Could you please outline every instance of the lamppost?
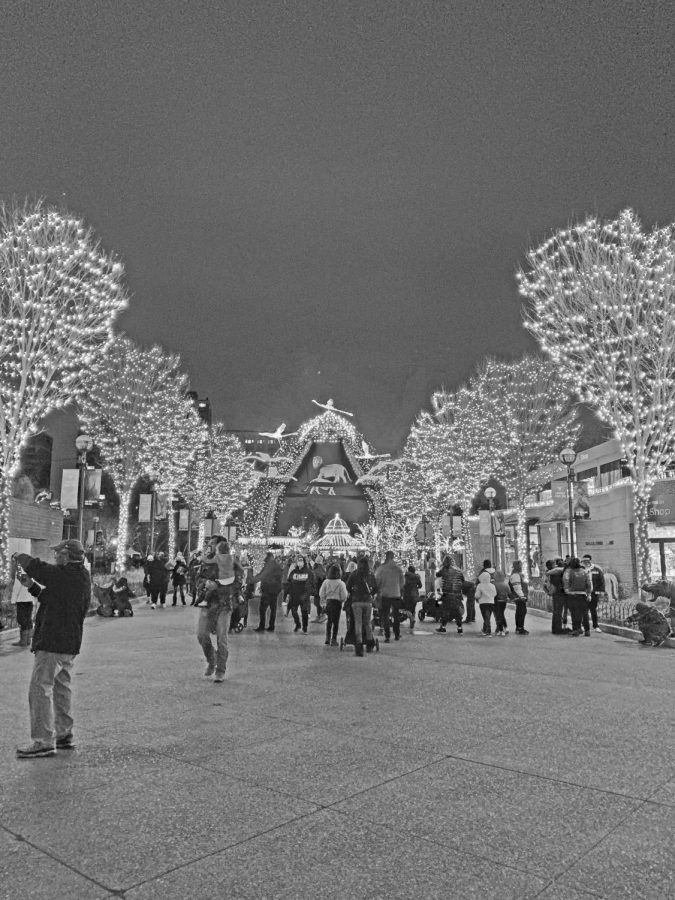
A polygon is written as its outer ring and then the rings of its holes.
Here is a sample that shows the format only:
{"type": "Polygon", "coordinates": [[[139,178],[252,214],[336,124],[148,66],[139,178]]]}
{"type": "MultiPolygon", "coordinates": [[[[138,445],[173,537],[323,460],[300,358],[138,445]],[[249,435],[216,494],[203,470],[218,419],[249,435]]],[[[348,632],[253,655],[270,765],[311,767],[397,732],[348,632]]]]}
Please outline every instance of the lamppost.
{"type": "Polygon", "coordinates": [[[491,547],[491,552],[492,564],[499,566],[494,523],[494,514],[496,491],[493,487],[488,487],[484,490],[484,494],[487,499],[490,513],[490,525],[491,547]]]}
{"type": "Polygon", "coordinates": [[[84,506],[85,496],[85,485],[87,462],[87,452],[94,446],[94,441],[92,437],[85,433],[77,436],[75,440],[75,446],[78,452],[78,466],[80,470],[79,481],[78,510],[78,540],[83,543],[84,506]]]}
{"type": "Polygon", "coordinates": [[[566,447],[560,453],[560,458],[567,468],[568,515],[570,538],[570,556],[574,558],[575,554],[574,526],[572,485],[573,477],[573,466],[577,456],[576,451],[570,447],[566,447]]]}

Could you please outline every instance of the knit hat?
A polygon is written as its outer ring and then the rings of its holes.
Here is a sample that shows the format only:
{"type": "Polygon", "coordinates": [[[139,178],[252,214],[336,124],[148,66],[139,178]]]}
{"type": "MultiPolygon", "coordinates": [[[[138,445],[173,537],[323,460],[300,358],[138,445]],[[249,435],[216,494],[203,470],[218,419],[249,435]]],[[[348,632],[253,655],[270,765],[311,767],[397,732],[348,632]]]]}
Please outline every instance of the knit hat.
{"type": "Polygon", "coordinates": [[[56,551],[67,550],[71,560],[83,562],[85,553],[83,544],[79,540],[73,539],[69,539],[60,542],[60,543],[51,547],[52,550],[56,551]]]}

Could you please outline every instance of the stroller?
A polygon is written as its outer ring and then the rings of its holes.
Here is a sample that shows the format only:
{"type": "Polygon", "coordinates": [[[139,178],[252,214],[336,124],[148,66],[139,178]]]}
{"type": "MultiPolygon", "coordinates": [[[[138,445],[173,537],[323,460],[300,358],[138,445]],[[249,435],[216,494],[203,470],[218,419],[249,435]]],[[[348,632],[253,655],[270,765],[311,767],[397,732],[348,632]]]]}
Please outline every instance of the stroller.
{"type": "Polygon", "coordinates": [[[233,598],[233,605],[230,622],[230,630],[236,633],[240,633],[243,629],[247,627],[248,613],[249,606],[247,597],[244,592],[240,592],[237,596],[233,598]]]}
{"type": "MultiPolygon", "coordinates": [[[[401,624],[406,622],[410,622],[411,618],[411,612],[407,609],[402,607],[398,609],[397,618],[397,624],[401,624]]],[[[381,615],[379,607],[373,606],[373,619],[372,624],[373,628],[381,628],[381,615]]]]}
{"type": "MultiPolygon", "coordinates": [[[[346,632],[345,637],[340,638],[339,650],[342,652],[346,646],[355,646],[355,625],[350,603],[345,604],[346,626],[346,632]]],[[[379,643],[378,639],[374,637],[374,644],[373,649],[377,652],[379,652],[379,643]]],[[[372,627],[374,627],[374,618],[373,620],[372,627]]]]}
{"type": "Polygon", "coordinates": [[[442,602],[435,592],[428,592],[417,614],[420,621],[424,621],[427,616],[433,617],[436,622],[440,622],[442,607],[442,602]]]}

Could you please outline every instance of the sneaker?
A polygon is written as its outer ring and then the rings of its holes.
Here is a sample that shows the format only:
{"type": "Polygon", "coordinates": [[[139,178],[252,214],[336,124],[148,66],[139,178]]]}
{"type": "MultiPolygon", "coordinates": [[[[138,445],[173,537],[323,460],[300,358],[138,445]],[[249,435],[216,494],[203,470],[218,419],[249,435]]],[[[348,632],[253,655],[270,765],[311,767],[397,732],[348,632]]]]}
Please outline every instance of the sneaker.
{"type": "Polygon", "coordinates": [[[56,742],[56,749],[61,750],[74,749],[75,745],[73,735],[69,734],[61,737],[57,737],[56,742]]]}
{"type": "Polygon", "coordinates": [[[262,632],[266,629],[262,626],[256,627],[258,628],[253,629],[254,632],[262,632]]]}
{"type": "Polygon", "coordinates": [[[602,633],[602,629],[600,627],[596,627],[595,626],[594,631],[598,633],[602,633]]]}
{"type": "Polygon", "coordinates": [[[302,631],[303,636],[306,636],[308,633],[307,629],[305,628],[303,628],[302,631]]]}
{"type": "Polygon", "coordinates": [[[400,639],[400,635],[395,635],[394,638],[395,641],[399,641],[400,639]]]}
{"type": "Polygon", "coordinates": [[[508,628],[505,628],[502,633],[503,636],[505,636],[509,634],[509,632],[508,628]]]}
{"type": "Polygon", "coordinates": [[[211,663],[207,665],[203,676],[208,678],[210,677],[214,674],[215,670],[215,664],[211,663]]]}
{"type": "Polygon", "coordinates": [[[336,638],[334,638],[330,641],[330,645],[333,646],[337,646],[338,644],[338,642],[336,638]]]}
{"type": "Polygon", "coordinates": [[[443,626],[441,626],[435,630],[435,633],[446,633],[446,628],[443,626]]]}
{"type": "Polygon", "coordinates": [[[590,631],[585,631],[583,635],[584,636],[589,637],[590,635],[590,631]]]}
{"type": "Polygon", "coordinates": [[[268,632],[274,632],[275,630],[275,626],[270,626],[265,630],[268,632]]]}
{"type": "Polygon", "coordinates": [[[523,628],[516,630],[516,633],[522,635],[529,635],[529,631],[523,628]]]}
{"type": "Polygon", "coordinates": [[[330,641],[328,638],[324,643],[327,646],[329,646],[331,642],[330,641]]]}
{"type": "Polygon", "coordinates": [[[390,643],[390,639],[389,637],[385,637],[384,639],[384,643],[390,643]]]}
{"type": "Polygon", "coordinates": [[[457,634],[463,634],[463,630],[462,627],[458,627],[457,630],[457,634]]]}
{"type": "Polygon", "coordinates": [[[296,633],[301,630],[301,626],[300,625],[296,625],[294,628],[294,633],[296,633]]]}
{"type": "Polygon", "coordinates": [[[581,630],[577,629],[578,630],[573,630],[570,632],[572,636],[579,636],[582,634],[581,630]]]}
{"type": "Polygon", "coordinates": [[[217,671],[214,680],[215,683],[221,683],[225,681],[225,672],[223,672],[217,671]]]}
{"type": "Polygon", "coordinates": [[[151,609],[156,609],[156,604],[152,603],[151,604],[151,609]]]}
{"type": "Polygon", "coordinates": [[[56,755],[56,748],[53,746],[47,746],[35,742],[28,746],[23,748],[17,748],[16,755],[19,758],[35,758],[52,756],[56,755]]]}

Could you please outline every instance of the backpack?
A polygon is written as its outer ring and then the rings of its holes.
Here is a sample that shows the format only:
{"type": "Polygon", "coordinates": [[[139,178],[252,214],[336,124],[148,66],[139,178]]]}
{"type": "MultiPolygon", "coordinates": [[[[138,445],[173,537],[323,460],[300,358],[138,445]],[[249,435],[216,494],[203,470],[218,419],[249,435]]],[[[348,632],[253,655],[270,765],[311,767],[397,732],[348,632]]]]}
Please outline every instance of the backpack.
{"type": "Polygon", "coordinates": [[[571,592],[587,592],[587,577],[585,569],[570,569],[569,590],[571,592]]]}

